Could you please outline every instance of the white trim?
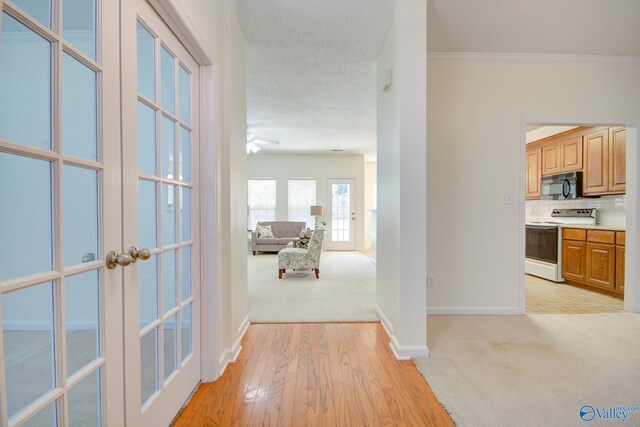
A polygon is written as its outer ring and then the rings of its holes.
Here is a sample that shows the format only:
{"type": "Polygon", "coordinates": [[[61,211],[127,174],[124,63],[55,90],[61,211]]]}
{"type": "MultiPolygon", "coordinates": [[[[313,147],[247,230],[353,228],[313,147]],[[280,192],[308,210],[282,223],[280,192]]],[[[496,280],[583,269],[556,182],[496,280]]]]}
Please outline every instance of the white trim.
{"type": "Polygon", "coordinates": [[[217,201],[219,197],[219,171],[216,165],[221,151],[218,130],[218,100],[222,95],[222,90],[218,87],[220,79],[219,60],[218,56],[210,50],[206,41],[181,4],[174,0],[147,0],[151,6],[181,42],[199,65],[200,97],[199,131],[200,135],[200,230],[202,238],[200,243],[201,325],[200,333],[201,343],[201,379],[203,383],[215,381],[224,370],[222,362],[227,352],[220,352],[218,343],[221,307],[218,293],[219,287],[219,239],[217,201]],[[220,364],[217,363],[217,354],[221,354],[220,364]]]}
{"type": "Polygon", "coordinates": [[[165,22],[178,38],[200,66],[212,65],[218,61],[213,52],[209,49],[204,38],[195,25],[182,5],[174,0],[147,0],[152,7],[165,22]]]}
{"type": "Polygon", "coordinates": [[[201,86],[200,109],[200,125],[201,145],[200,160],[201,180],[200,203],[201,209],[200,222],[201,236],[201,349],[202,353],[201,362],[201,379],[203,383],[215,381],[223,370],[217,362],[217,355],[226,353],[220,351],[218,326],[222,323],[220,316],[222,310],[219,292],[220,275],[219,250],[220,232],[218,226],[219,218],[218,205],[217,201],[220,197],[218,160],[220,151],[220,140],[217,133],[217,119],[218,115],[216,97],[222,94],[218,87],[219,75],[218,64],[200,67],[200,82],[201,86]]]}
{"type": "Polygon", "coordinates": [[[567,64],[611,64],[634,65],[640,65],[640,57],[626,56],[592,55],[550,54],[514,53],[472,52],[428,52],[427,57],[428,61],[446,62],[486,62],[509,63],[544,63],[567,64]]]}
{"type": "Polygon", "coordinates": [[[250,325],[250,321],[248,313],[247,315],[239,327],[238,330],[239,337],[243,337],[247,330],[250,325]]]}
{"type": "Polygon", "coordinates": [[[427,307],[428,316],[435,315],[513,315],[520,315],[524,314],[524,310],[519,307],[442,307],[427,307]]]}
{"type": "Polygon", "coordinates": [[[380,321],[385,331],[390,339],[389,346],[397,360],[409,360],[416,357],[429,357],[429,351],[427,346],[401,346],[393,333],[393,327],[391,323],[385,315],[380,307],[376,305],[374,309],[375,312],[380,319],[380,321]]]}
{"type": "Polygon", "coordinates": [[[393,326],[383,312],[380,307],[376,305],[374,309],[374,310],[376,314],[379,318],[381,322],[382,325],[387,333],[390,337],[393,335],[393,330],[394,332],[393,326]]]}
{"type": "Polygon", "coordinates": [[[427,345],[421,346],[400,346],[395,336],[391,336],[391,341],[389,345],[397,360],[409,360],[413,358],[424,358],[429,357],[429,351],[427,345]]]}
{"type": "Polygon", "coordinates": [[[239,335],[232,348],[227,349],[221,356],[219,362],[220,369],[219,376],[222,376],[225,370],[229,363],[235,363],[242,349],[243,348],[241,344],[245,334],[250,324],[248,315],[243,321],[239,329],[239,335]]]}
{"type": "MultiPolygon", "coordinates": [[[[48,321],[41,322],[37,321],[10,321],[6,322],[3,322],[3,332],[12,331],[44,331],[48,332],[54,330],[54,322],[48,321]]],[[[64,328],[65,332],[76,331],[95,331],[99,328],[100,319],[98,319],[94,322],[88,321],[65,321],[64,328]]]]}

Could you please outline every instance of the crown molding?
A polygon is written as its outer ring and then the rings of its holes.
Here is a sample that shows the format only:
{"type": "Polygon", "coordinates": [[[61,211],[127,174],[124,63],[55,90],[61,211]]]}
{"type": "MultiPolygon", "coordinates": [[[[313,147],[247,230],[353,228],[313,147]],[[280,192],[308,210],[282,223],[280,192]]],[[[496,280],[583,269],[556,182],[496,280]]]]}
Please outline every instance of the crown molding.
{"type": "Polygon", "coordinates": [[[427,57],[428,61],[442,62],[485,62],[508,63],[541,63],[564,64],[606,64],[629,65],[640,65],[640,57],[626,56],[590,55],[560,54],[541,54],[519,53],[463,52],[427,52],[427,57]]]}

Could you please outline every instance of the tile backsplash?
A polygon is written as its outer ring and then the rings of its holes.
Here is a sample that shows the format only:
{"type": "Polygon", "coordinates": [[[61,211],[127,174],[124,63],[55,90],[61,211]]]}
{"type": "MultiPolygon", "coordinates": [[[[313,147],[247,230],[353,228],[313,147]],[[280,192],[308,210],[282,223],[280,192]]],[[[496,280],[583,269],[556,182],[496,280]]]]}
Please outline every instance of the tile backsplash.
{"type": "Polygon", "coordinates": [[[626,218],[626,195],[619,196],[609,196],[598,198],[584,198],[572,200],[530,200],[526,201],[526,222],[539,221],[548,221],[552,220],[551,213],[553,209],[562,208],[570,209],[593,208],[597,208],[597,224],[608,226],[625,226],[626,218]]]}

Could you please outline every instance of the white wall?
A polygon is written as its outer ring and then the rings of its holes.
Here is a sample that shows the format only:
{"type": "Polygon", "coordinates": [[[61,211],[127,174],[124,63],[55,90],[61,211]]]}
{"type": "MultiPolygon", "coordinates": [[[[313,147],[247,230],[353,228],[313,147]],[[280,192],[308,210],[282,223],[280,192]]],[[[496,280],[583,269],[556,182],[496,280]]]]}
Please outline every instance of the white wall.
{"type": "Polygon", "coordinates": [[[369,210],[377,207],[377,162],[365,162],[364,167],[364,207],[365,211],[364,216],[364,250],[371,250],[371,225],[372,215],[369,210]]]}
{"type": "Polygon", "coordinates": [[[227,11],[225,25],[225,63],[229,66],[228,71],[225,75],[225,87],[229,88],[225,95],[225,113],[229,120],[229,124],[225,131],[225,141],[229,141],[229,155],[230,177],[229,182],[230,198],[229,202],[230,216],[230,279],[229,284],[231,288],[231,335],[232,341],[237,340],[243,326],[248,322],[247,249],[247,218],[246,214],[247,198],[247,169],[246,140],[247,109],[246,102],[246,65],[245,40],[238,20],[235,1],[228,3],[232,6],[227,11]]]}
{"type": "MultiPolygon", "coordinates": [[[[264,178],[268,177],[277,179],[276,196],[277,200],[276,213],[276,219],[284,221],[288,220],[288,178],[316,178],[316,202],[324,207],[325,215],[327,211],[327,179],[334,178],[354,178],[356,182],[356,250],[364,249],[365,221],[366,213],[364,209],[365,199],[365,164],[363,155],[335,154],[274,154],[260,153],[249,156],[248,167],[248,173],[250,178],[264,178]]],[[[248,187],[245,181],[244,186],[248,187]]]]}
{"type": "Polygon", "coordinates": [[[524,201],[522,175],[524,161],[522,157],[521,120],[527,117],[566,120],[588,117],[640,117],[640,67],[631,65],[491,62],[471,61],[443,62],[430,61],[428,68],[428,187],[429,201],[427,218],[429,231],[428,248],[429,274],[435,276],[434,287],[428,291],[429,307],[443,311],[510,312],[519,308],[519,273],[522,231],[519,226],[519,207],[524,201]],[[515,202],[511,205],[504,205],[504,193],[513,193],[515,202]]]}
{"type": "Polygon", "coordinates": [[[391,336],[392,348],[400,358],[427,355],[426,338],[426,271],[427,267],[426,244],[426,121],[426,2],[419,0],[402,0],[395,3],[394,22],[378,61],[377,103],[378,107],[377,178],[378,191],[377,260],[377,310],[391,336]],[[389,92],[382,91],[382,79],[386,72],[393,69],[393,82],[389,92]]]}
{"type": "MultiPolygon", "coordinates": [[[[216,216],[214,227],[205,238],[217,251],[208,259],[202,259],[203,265],[212,266],[217,294],[205,294],[207,306],[203,313],[205,339],[212,339],[205,357],[213,360],[204,362],[204,378],[211,380],[217,378],[227,361],[232,360],[240,347],[239,339],[246,324],[248,310],[246,268],[246,220],[247,180],[245,147],[246,137],[246,72],[245,41],[237,16],[237,5],[235,0],[173,0],[181,5],[215,58],[212,70],[215,81],[211,88],[215,97],[214,105],[209,106],[213,114],[205,120],[206,125],[215,132],[215,163],[208,164],[202,174],[214,169],[216,199],[211,214],[216,216]]],[[[209,289],[214,283],[205,284],[209,289]]],[[[207,222],[211,218],[202,218],[207,222]]]]}

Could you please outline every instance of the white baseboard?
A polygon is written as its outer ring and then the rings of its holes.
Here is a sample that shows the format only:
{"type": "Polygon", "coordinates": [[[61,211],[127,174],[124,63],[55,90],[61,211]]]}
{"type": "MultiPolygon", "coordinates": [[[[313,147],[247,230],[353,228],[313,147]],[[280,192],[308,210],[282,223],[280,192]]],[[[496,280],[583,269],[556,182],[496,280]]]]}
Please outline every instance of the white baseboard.
{"type": "Polygon", "coordinates": [[[429,351],[427,346],[400,346],[393,332],[393,326],[378,305],[373,309],[380,319],[382,325],[390,339],[389,345],[397,360],[409,360],[413,357],[429,357],[429,351]]]}
{"type": "Polygon", "coordinates": [[[442,307],[427,307],[427,316],[432,315],[520,315],[524,314],[523,310],[518,307],[497,308],[493,307],[464,307],[460,308],[442,307]]]}
{"type": "Polygon", "coordinates": [[[410,360],[411,358],[424,357],[429,357],[429,351],[427,345],[419,346],[400,346],[395,336],[392,336],[389,345],[392,351],[398,360],[410,360]]]}
{"type": "Polygon", "coordinates": [[[249,315],[247,315],[241,324],[238,329],[238,333],[240,337],[243,337],[250,324],[249,315]]]}
{"type": "Polygon", "coordinates": [[[374,310],[376,314],[379,318],[381,322],[382,325],[387,333],[390,337],[393,336],[393,326],[388,319],[384,314],[380,308],[380,307],[376,305],[374,309],[374,310]]]}
{"type": "Polygon", "coordinates": [[[243,321],[238,329],[238,337],[232,347],[228,349],[221,355],[220,360],[220,371],[219,375],[222,376],[225,370],[229,363],[235,363],[242,349],[241,343],[244,336],[250,324],[249,317],[248,314],[243,321]]]}

